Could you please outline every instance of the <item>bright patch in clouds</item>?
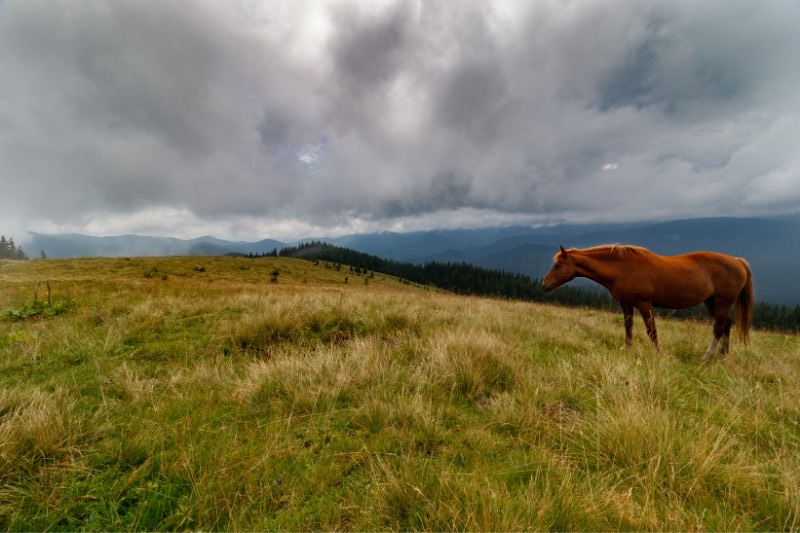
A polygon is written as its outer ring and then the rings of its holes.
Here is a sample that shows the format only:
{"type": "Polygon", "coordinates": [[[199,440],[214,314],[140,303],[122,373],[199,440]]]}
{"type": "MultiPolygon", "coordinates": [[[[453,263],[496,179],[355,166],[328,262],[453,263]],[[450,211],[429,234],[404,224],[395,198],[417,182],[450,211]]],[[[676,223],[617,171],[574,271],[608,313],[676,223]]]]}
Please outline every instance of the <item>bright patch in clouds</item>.
{"type": "Polygon", "coordinates": [[[317,143],[310,144],[306,145],[297,153],[297,157],[307,171],[313,171],[318,168],[317,164],[324,152],[326,143],[324,138],[317,143]]]}

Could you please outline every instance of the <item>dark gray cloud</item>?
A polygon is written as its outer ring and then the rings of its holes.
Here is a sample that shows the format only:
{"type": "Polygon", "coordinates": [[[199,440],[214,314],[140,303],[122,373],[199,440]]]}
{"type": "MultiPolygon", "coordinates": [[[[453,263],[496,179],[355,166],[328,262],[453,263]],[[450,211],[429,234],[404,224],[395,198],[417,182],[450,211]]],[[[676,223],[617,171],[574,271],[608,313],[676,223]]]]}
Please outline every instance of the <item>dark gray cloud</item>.
{"type": "Polygon", "coordinates": [[[160,233],[187,236],[206,233],[239,238],[299,236],[312,233],[513,223],[650,219],[714,215],[754,215],[796,210],[800,202],[800,155],[795,146],[800,130],[796,52],[800,47],[800,9],[797,2],[600,0],[589,2],[408,2],[404,1],[250,2],[242,0],[157,2],[81,0],[7,0],[0,4],[0,173],[5,194],[0,195],[0,228],[17,236],[27,230],[160,233]]]}

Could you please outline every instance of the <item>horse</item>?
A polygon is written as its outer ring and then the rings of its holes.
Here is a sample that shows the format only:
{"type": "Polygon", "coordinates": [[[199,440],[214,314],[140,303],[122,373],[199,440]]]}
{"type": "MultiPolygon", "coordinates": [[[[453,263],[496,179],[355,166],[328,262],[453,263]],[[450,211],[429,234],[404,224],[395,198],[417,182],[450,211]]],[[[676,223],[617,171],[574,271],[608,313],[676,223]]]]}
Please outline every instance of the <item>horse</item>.
{"type": "Polygon", "coordinates": [[[541,283],[545,294],[577,277],[586,277],[605,287],[622,308],[625,328],[625,348],[632,346],[633,309],[637,309],[642,317],[648,334],[657,352],[659,348],[653,308],[681,309],[704,303],[714,320],[712,340],[705,354],[704,359],[712,358],[718,346],[721,354],[728,354],[730,332],[733,322],[729,316],[730,307],[735,304],[735,316],[741,341],[748,345],[754,305],[754,289],[751,268],[745,259],[714,252],[701,251],[674,256],[661,256],[641,247],[628,245],[603,245],[585,249],[565,249],[562,245],[553,258],[552,267],[541,283]]]}

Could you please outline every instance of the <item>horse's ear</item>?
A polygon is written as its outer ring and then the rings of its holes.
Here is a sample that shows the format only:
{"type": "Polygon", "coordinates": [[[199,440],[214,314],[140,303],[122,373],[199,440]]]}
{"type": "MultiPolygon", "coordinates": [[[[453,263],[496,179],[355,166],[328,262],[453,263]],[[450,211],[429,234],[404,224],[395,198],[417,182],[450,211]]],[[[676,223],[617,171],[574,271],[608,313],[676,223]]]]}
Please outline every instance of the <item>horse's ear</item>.
{"type": "Polygon", "coordinates": [[[560,250],[562,254],[566,254],[568,252],[564,249],[563,245],[560,245],[560,250]]]}

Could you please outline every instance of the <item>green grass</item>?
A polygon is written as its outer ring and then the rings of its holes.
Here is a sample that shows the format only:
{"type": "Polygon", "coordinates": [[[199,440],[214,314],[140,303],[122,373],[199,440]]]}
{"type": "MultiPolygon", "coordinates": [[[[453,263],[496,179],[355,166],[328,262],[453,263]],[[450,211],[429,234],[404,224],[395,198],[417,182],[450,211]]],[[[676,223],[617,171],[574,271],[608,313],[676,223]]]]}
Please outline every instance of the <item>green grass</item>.
{"type": "Polygon", "coordinates": [[[800,528],[800,347],[797,336],[755,331],[750,347],[734,342],[730,356],[701,363],[711,332],[710,323],[658,321],[662,352],[654,354],[638,321],[632,350],[622,351],[623,325],[616,314],[450,295],[411,286],[377,273],[366,285],[361,277],[305,261],[280,258],[134,258],[0,262],[0,529],[7,530],[795,530],[800,528]],[[72,302],[59,312],[17,317],[6,314],[45,300],[49,281],[53,302],[72,302]]]}

